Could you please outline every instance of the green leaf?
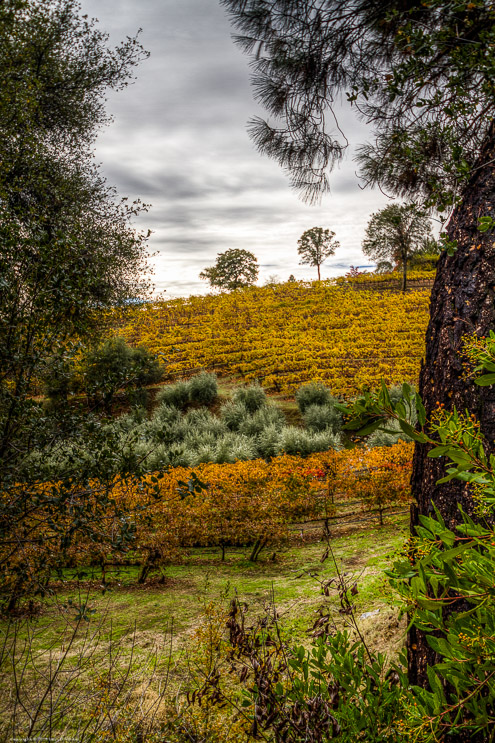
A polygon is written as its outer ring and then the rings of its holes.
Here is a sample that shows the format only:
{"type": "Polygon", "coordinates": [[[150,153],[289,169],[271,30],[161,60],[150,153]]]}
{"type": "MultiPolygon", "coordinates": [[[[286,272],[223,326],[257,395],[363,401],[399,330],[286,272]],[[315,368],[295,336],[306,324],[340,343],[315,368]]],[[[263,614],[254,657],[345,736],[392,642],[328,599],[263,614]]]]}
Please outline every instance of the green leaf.
{"type": "Polygon", "coordinates": [[[385,423],[384,419],[380,419],[377,421],[375,421],[370,424],[366,425],[362,428],[356,431],[356,435],[361,436],[369,435],[379,428],[385,423]]]}
{"type": "Polygon", "coordinates": [[[421,443],[425,443],[428,441],[428,437],[426,435],[416,431],[408,422],[403,420],[404,419],[399,419],[399,424],[402,431],[412,438],[412,439],[421,443]]]}
{"type": "Polygon", "coordinates": [[[491,374],[483,375],[480,377],[474,380],[475,384],[479,386],[489,386],[493,384],[495,384],[495,374],[493,373],[491,374]]]}
{"type": "Polygon", "coordinates": [[[391,407],[391,402],[389,393],[386,385],[383,379],[381,381],[381,392],[384,404],[387,407],[391,407]]]}
{"type": "Polygon", "coordinates": [[[422,427],[426,422],[426,412],[420,395],[417,392],[415,398],[418,421],[422,427]]]}
{"type": "Polygon", "coordinates": [[[435,458],[446,455],[446,453],[450,451],[450,446],[444,445],[446,446],[438,446],[430,450],[427,454],[427,456],[431,458],[435,458]]]}

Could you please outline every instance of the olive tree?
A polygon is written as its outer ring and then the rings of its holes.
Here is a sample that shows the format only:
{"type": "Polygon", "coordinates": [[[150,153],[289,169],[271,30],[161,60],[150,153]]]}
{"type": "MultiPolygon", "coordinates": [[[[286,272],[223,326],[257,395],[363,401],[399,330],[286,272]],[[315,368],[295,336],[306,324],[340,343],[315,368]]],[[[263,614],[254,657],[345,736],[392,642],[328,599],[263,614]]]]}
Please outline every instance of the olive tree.
{"type": "Polygon", "coordinates": [[[301,257],[300,263],[317,267],[318,277],[318,281],[321,281],[320,268],[326,258],[335,253],[336,248],[340,247],[340,243],[334,239],[335,232],[319,227],[314,227],[304,232],[298,242],[298,253],[301,257]]]}
{"type": "Polygon", "coordinates": [[[378,262],[389,261],[402,267],[402,292],[406,290],[408,264],[413,254],[422,250],[426,243],[431,237],[431,223],[425,213],[414,204],[391,204],[372,215],[367,227],[362,246],[364,255],[378,262]]]}
{"type": "Polygon", "coordinates": [[[200,274],[200,278],[209,282],[211,287],[231,291],[254,284],[258,277],[258,265],[256,257],[250,252],[242,249],[230,249],[222,253],[218,254],[216,262],[214,266],[205,268],[200,274]]]}

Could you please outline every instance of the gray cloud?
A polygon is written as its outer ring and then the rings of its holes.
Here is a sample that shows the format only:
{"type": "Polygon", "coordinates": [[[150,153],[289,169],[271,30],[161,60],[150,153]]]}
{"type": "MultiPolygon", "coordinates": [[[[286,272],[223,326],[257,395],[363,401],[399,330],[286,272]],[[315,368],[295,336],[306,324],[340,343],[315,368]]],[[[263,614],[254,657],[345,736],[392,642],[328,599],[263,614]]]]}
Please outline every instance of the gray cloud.
{"type": "MultiPolygon", "coordinates": [[[[156,251],[154,280],[158,290],[173,296],[207,291],[207,286],[197,278],[202,267],[213,264],[217,254],[233,246],[254,252],[260,263],[260,284],[273,272],[285,280],[291,272],[298,278],[314,278],[312,268],[298,266],[297,240],[306,229],[319,225],[333,229],[342,245],[334,260],[326,262],[323,275],[343,274],[350,264],[367,264],[359,248],[369,215],[388,202],[380,192],[360,191],[351,157],[346,159],[331,177],[331,194],[320,206],[310,207],[298,200],[277,164],[259,156],[246,134],[246,120],[260,111],[252,97],[247,60],[231,41],[229,23],[217,0],[94,0],[82,0],[82,11],[97,17],[113,44],[142,28],[141,41],[152,54],[137,70],[137,80],[123,92],[108,95],[108,106],[116,121],[97,140],[96,155],[109,182],[117,187],[120,194],[152,203],[152,209],[135,221],[138,228],[153,230],[149,249],[156,251]]],[[[338,118],[350,141],[350,149],[371,136],[347,107],[341,106],[338,118]]]]}

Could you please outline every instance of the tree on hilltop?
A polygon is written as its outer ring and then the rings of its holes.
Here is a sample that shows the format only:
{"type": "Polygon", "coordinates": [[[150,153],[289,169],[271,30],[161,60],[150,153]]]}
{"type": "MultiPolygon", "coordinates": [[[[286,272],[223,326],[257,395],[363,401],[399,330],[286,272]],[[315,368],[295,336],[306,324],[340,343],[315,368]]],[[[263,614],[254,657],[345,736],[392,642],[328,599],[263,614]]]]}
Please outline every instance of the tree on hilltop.
{"type": "Polygon", "coordinates": [[[402,266],[402,292],[406,290],[408,264],[413,254],[422,250],[427,240],[431,238],[431,224],[423,209],[418,208],[415,204],[390,204],[372,215],[368,224],[362,246],[364,255],[379,263],[385,261],[402,266]]]}
{"type": "Polygon", "coordinates": [[[340,245],[339,241],[334,240],[335,232],[319,227],[314,227],[304,232],[298,242],[298,253],[301,257],[300,264],[303,264],[317,267],[318,277],[318,281],[321,281],[320,267],[328,256],[334,255],[335,251],[340,245]]]}
{"type": "Polygon", "coordinates": [[[251,252],[241,249],[230,249],[222,253],[218,254],[216,262],[214,266],[205,268],[199,275],[201,279],[209,281],[211,287],[231,291],[254,284],[258,277],[258,263],[256,258],[251,252]]]}
{"type": "MultiPolygon", "coordinates": [[[[343,93],[372,129],[373,142],[362,146],[359,153],[360,172],[368,184],[381,187],[396,197],[406,197],[443,212],[451,211],[432,294],[425,355],[420,377],[420,392],[429,418],[439,403],[447,409],[470,410],[478,419],[487,443],[495,441],[495,385],[476,386],[466,377],[460,356],[466,332],[485,337],[494,326],[495,247],[493,241],[495,205],[495,87],[492,80],[495,61],[495,9],[491,0],[473,0],[467,4],[425,0],[409,2],[362,0],[347,4],[333,0],[223,0],[239,33],[236,40],[251,57],[256,97],[274,118],[271,124],[257,117],[250,122],[250,133],[260,151],[276,159],[290,174],[293,186],[311,201],[328,190],[328,170],[340,161],[348,144],[338,129],[329,132],[328,121],[333,102],[343,93]]],[[[459,480],[437,483],[443,474],[442,460],[428,457],[428,447],[419,445],[415,450],[412,487],[417,504],[412,510],[412,527],[419,524],[420,515],[432,513],[432,501],[450,528],[460,521],[458,506],[472,514],[474,506],[469,488],[459,480]]],[[[409,639],[409,682],[428,686],[427,666],[436,659],[423,634],[414,628],[409,639]]]]}

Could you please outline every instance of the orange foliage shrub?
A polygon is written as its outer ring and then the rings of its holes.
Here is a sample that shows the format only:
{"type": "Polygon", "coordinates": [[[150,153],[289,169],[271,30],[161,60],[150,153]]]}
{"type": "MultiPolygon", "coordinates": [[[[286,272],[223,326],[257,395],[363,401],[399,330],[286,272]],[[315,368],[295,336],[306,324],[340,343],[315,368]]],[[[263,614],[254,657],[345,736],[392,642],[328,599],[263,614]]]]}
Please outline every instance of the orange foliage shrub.
{"type": "Polygon", "coordinates": [[[381,524],[384,509],[402,503],[410,503],[410,482],[413,448],[414,444],[401,441],[394,446],[390,447],[377,447],[370,449],[356,449],[342,453],[339,471],[339,488],[346,497],[352,497],[360,500],[363,510],[374,510],[379,512],[381,524]]]}
{"type": "MultiPolygon", "coordinates": [[[[139,481],[115,481],[111,492],[119,512],[126,514],[135,535],[131,553],[141,566],[140,580],[144,581],[150,571],[177,558],[181,549],[196,546],[214,546],[224,551],[227,546],[251,546],[251,559],[256,559],[263,548],[277,548],[288,538],[290,524],[331,517],[335,511],[334,501],[360,500],[362,509],[382,511],[389,506],[410,501],[409,482],[413,447],[411,443],[400,442],[394,446],[370,449],[360,448],[338,452],[332,450],[303,457],[282,455],[268,462],[259,459],[228,464],[203,464],[195,468],[175,468],[166,472],[151,474],[139,481]],[[194,481],[200,481],[204,487],[194,489],[194,481]],[[154,488],[160,494],[157,499],[151,495],[154,488]]],[[[36,536],[9,566],[13,586],[21,561],[45,570],[47,578],[53,568],[62,567],[56,536],[50,531],[50,515],[37,514],[36,536]]],[[[116,529],[115,517],[109,514],[101,523],[101,541],[88,541],[81,535],[65,554],[72,566],[93,563],[117,562],[125,558],[125,553],[111,553],[109,545],[116,529]]],[[[98,498],[98,483],[92,485],[93,497],[98,498]]],[[[44,483],[39,488],[55,488],[56,484],[44,483]]]]}

